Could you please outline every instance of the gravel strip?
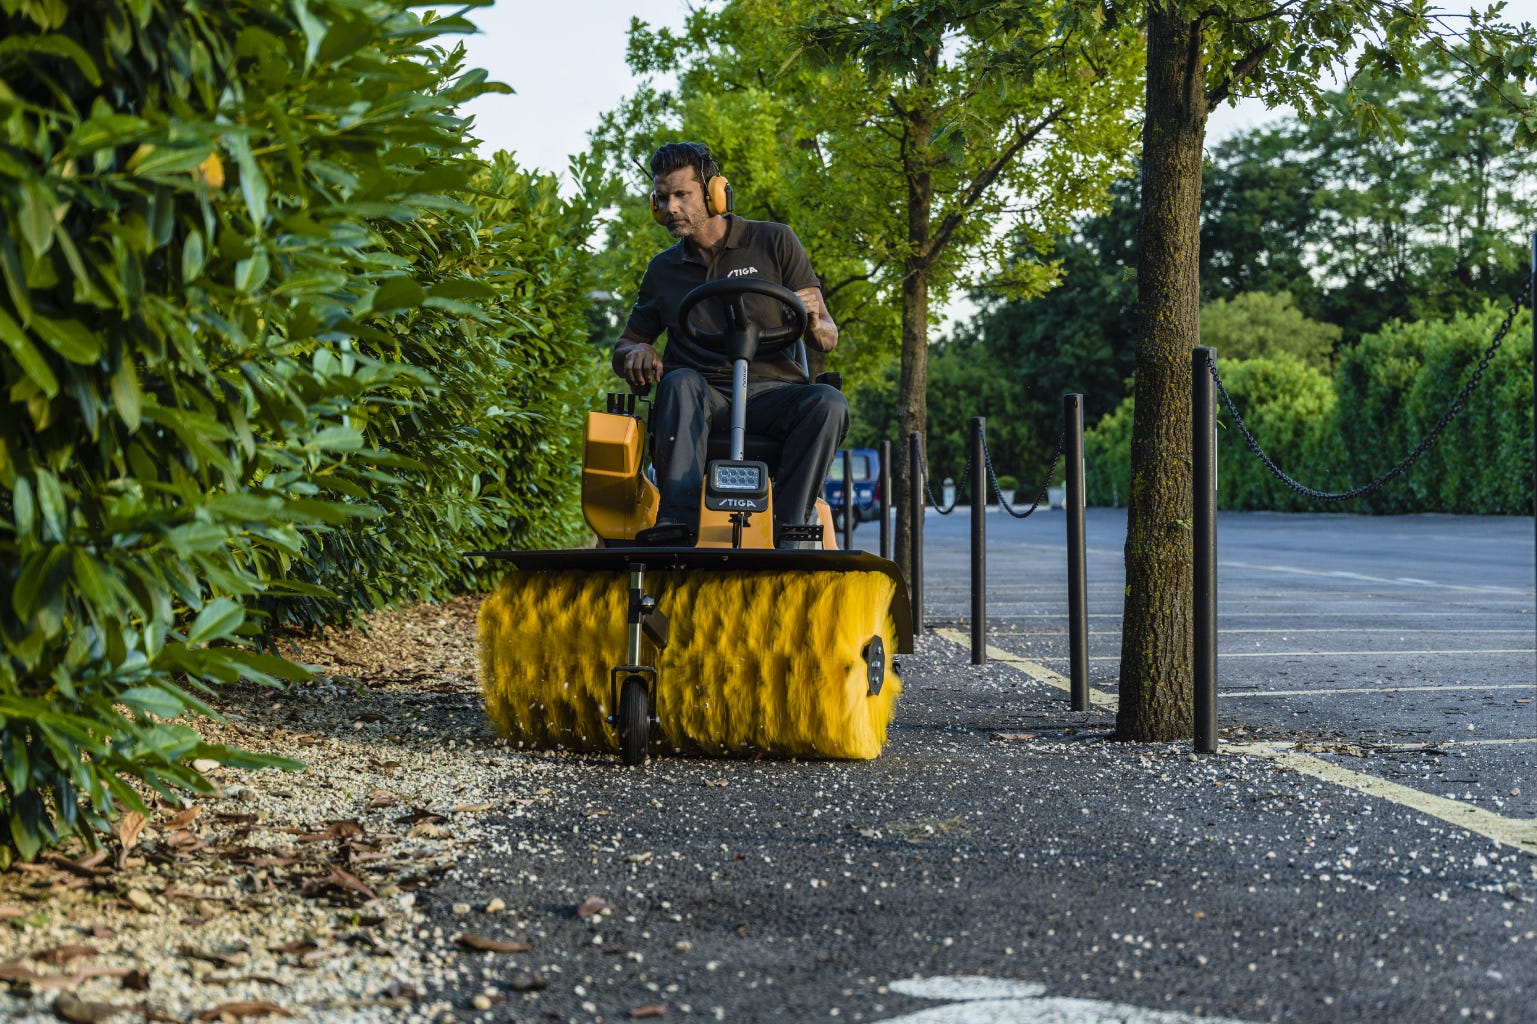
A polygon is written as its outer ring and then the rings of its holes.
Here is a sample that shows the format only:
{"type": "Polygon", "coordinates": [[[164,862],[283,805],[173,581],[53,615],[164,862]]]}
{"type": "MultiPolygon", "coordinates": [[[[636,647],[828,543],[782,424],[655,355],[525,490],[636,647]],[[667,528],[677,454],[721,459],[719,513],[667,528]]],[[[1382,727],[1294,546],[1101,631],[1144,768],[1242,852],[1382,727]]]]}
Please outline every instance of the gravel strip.
{"type": "MultiPolygon", "coordinates": [[[[225,723],[202,723],[205,739],[303,760],[304,772],[205,767],[219,794],[187,797],[180,806],[156,805],[151,819],[125,849],[121,834],[93,856],[79,843],[0,877],[0,1019],[27,1022],[120,1019],[176,1021],[297,1017],[338,1022],[435,1019],[447,1006],[424,1000],[422,993],[442,989],[443,971],[456,959],[459,934],[425,927],[417,896],[487,836],[482,822],[491,813],[550,796],[539,761],[505,749],[485,719],[475,678],[474,616],[479,599],[376,615],[365,628],[299,642],[295,658],[318,669],[320,677],[284,692],[241,686],[218,695],[225,723]]],[[[477,914],[477,929],[494,933],[494,918],[477,914]]]]}

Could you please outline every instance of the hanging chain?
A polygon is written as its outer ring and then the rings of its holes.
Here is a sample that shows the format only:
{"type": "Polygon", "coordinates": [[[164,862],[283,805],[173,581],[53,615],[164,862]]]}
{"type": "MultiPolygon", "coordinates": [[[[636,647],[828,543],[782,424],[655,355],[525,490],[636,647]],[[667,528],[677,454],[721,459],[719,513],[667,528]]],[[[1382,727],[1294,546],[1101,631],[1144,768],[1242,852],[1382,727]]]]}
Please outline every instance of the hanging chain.
{"type": "Polygon", "coordinates": [[[1274,463],[1250,431],[1225,387],[1212,357],[1208,354],[1207,365],[1222,403],[1227,409],[1250,449],[1279,480],[1295,492],[1318,501],[1331,502],[1349,500],[1374,492],[1407,470],[1434,445],[1451,421],[1463,408],[1502,343],[1522,305],[1519,297],[1507,312],[1489,347],[1483,354],[1473,373],[1451,405],[1413,451],[1379,478],[1369,483],[1345,491],[1329,492],[1311,488],[1291,478],[1274,463]]]}
{"type": "MultiPolygon", "coordinates": [[[[954,495],[948,506],[944,506],[935,496],[927,469],[926,458],[926,453],[920,444],[919,453],[925,487],[930,505],[941,515],[948,515],[954,511],[958,502],[960,491],[959,485],[956,486],[954,495]]],[[[969,454],[961,479],[963,481],[970,481],[972,463],[969,454]]]]}
{"type": "Polygon", "coordinates": [[[999,486],[986,442],[985,432],[983,438],[983,451],[987,474],[992,487],[999,497],[999,505],[1012,517],[1018,519],[1027,518],[1037,510],[1047,498],[1051,479],[1053,479],[1059,462],[1064,451],[1066,432],[1065,425],[1057,438],[1055,450],[1045,480],[1041,486],[1034,503],[1026,510],[1022,512],[1018,511],[1003,498],[1003,489],[999,486]]]}
{"type": "MultiPolygon", "coordinates": [[[[1027,518],[1047,500],[1049,486],[1065,448],[1066,430],[1065,425],[1058,437],[1046,479],[1041,486],[1035,501],[1027,510],[1020,512],[1004,500],[991,459],[984,431],[983,440],[983,452],[985,468],[990,485],[999,497],[999,504],[1008,514],[1017,519],[1027,518]]],[[[935,497],[927,470],[925,451],[919,446],[920,465],[929,502],[939,515],[947,515],[953,512],[959,500],[960,486],[956,486],[955,495],[946,507],[935,497]]],[[[960,480],[969,483],[972,475],[973,462],[968,444],[968,458],[960,480]]]]}

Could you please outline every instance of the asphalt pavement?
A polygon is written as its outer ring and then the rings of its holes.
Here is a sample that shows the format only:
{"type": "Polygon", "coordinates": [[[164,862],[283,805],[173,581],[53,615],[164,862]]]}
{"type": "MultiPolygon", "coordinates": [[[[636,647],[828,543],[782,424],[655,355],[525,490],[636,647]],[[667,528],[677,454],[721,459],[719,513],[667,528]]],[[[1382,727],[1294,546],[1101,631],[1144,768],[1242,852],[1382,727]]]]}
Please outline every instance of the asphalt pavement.
{"type": "MultiPolygon", "coordinates": [[[[1219,521],[1219,753],[1197,756],[1189,743],[1146,745],[1113,742],[1125,512],[1088,511],[1091,711],[1068,710],[1065,529],[1061,511],[988,516],[987,663],[970,664],[968,510],[926,520],[924,629],[917,654],[901,658],[904,690],[883,756],[860,764],[655,758],[643,769],[622,769],[615,757],[542,753],[513,779],[491,842],[422,896],[434,928],[528,943],[524,952],[464,952],[453,989],[439,993],[460,1021],[629,1020],[980,1022],[1396,1021],[1537,1021],[1537,777],[1532,519],[1224,514],[1219,521]]],[[[855,540],[874,547],[878,528],[863,524],[855,540]]]]}

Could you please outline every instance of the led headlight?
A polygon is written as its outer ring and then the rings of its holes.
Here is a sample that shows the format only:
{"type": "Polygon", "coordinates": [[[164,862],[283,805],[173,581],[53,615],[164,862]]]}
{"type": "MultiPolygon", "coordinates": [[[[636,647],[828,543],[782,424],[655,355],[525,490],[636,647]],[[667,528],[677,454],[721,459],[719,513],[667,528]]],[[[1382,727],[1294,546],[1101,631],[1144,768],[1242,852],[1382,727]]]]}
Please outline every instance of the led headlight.
{"type": "Polygon", "coordinates": [[[739,512],[765,512],[769,506],[769,478],[767,464],[755,461],[717,460],[709,464],[704,499],[705,508],[716,511],[739,512]]]}
{"type": "Polygon", "coordinates": [[[717,462],[711,465],[712,480],[710,489],[721,492],[745,492],[752,493],[761,492],[764,488],[763,471],[764,467],[760,464],[752,464],[717,462]]]}

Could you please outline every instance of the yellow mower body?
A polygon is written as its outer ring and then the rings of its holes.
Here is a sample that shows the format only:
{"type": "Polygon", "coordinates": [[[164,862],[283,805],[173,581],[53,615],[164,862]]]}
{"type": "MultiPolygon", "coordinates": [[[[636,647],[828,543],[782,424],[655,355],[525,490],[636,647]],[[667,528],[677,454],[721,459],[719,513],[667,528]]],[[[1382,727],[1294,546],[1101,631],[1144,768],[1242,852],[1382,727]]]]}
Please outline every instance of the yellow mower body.
{"type": "MultiPolygon", "coordinates": [[[[655,524],[660,495],[644,470],[646,433],[633,396],[610,395],[607,412],[587,414],[582,475],[582,510],[599,546],[580,550],[475,552],[511,564],[513,570],[483,602],[478,619],[482,684],[488,716],[518,746],[600,752],[618,750],[626,765],[642,764],[652,746],[682,754],[868,758],[879,755],[902,680],[889,656],[913,650],[907,584],[893,563],[866,552],[836,550],[830,509],[818,498],[820,528],[781,527],[782,539],[820,550],[776,550],[770,463],[742,455],[752,449],[739,424],[731,436],[735,457],[710,462],[695,542],[686,546],[657,546],[673,529],[639,536],[655,524]]],[[[695,300],[738,292],[768,294],[796,313],[798,322],[776,337],[799,337],[807,321],[799,297],[781,286],[751,279],[708,282],[683,299],[682,322],[695,300]]],[[[740,330],[728,343],[737,373],[732,409],[739,413],[746,400],[747,366],[756,337],[740,330]]],[[[730,322],[744,324],[748,316],[739,308],[730,322]]]]}
{"type": "MultiPolygon", "coordinates": [[[[584,518],[601,543],[634,541],[635,535],[655,524],[659,500],[657,486],[643,474],[644,424],[635,415],[596,411],[587,413],[582,480],[582,503],[584,518]]],[[[701,502],[697,548],[733,548],[734,530],[729,513],[709,509],[701,502]]],[[[768,512],[751,517],[740,546],[744,548],[774,548],[772,504],[768,512]]],[[[829,505],[819,496],[816,505],[826,547],[836,548],[836,535],[829,505]]]]}

